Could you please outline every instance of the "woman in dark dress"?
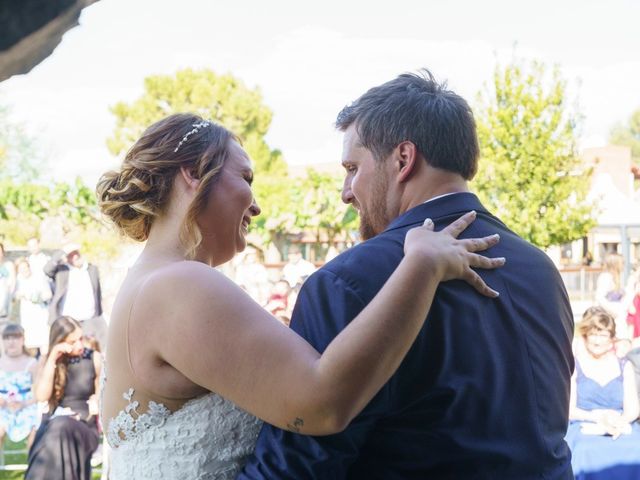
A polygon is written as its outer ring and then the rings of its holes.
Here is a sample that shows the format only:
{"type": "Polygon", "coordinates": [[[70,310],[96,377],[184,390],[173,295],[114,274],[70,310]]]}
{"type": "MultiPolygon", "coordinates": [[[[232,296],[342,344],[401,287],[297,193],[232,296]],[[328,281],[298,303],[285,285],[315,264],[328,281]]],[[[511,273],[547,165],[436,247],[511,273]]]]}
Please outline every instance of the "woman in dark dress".
{"type": "Polygon", "coordinates": [[[78,322],[69,317],[61,317],[52,324],[50,333],[49,354],[41,360],[34,387],[35,396],[38,401],[48,401],[49,408],[36,435],[35,441],[29,452],[29,463],[25,478],[27,480],[55,479],[60,480],[89,480],[91,476],[91,456],[98,446],[99,436],[97,421],[97,398],[101,361],[100,355],[92,350],[85,348],[82,342],[82,331],[78,322]]]}

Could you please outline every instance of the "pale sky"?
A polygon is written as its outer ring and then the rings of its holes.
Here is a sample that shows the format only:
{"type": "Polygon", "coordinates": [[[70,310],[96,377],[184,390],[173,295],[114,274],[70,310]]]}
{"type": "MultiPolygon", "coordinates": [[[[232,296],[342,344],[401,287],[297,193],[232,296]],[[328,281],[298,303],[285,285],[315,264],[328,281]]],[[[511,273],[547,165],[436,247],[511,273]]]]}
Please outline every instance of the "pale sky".
{"type": "Polygon", "coordinates": [[[297,0],[102,0],[84,10],[78,27],[68,32],[52,55],[28,74],[12,78],[0,84],[0,103],[11,105],[14,119],[24,123],[47,153],[49,172],[54,178],[70,180],[78,174],[93,185],[102,171],[116,166],[118,161],[109,154],[104,143],[116,124],[108,108],[120,100],[132,101],[142,93],[144,77],[156,74],[171,74],[184,67],[208,68],[220,73],[232,73],[250,87],[258,86],[275,116],[266,141],[274,148],[280,148],[290,165],[340,161],[341,137],[332,126],[338,111],[365,91],[404,72],[426,67],[474,105],[477,92],[490,80],[498,58],[503,62],[512,56],[514,43],[518,56],[558,64],[585,118],[581,134],[581,146],[605,146],[610,128],[640,106],[640,2],[633,0],[398,0],[381,2],[374,0],[308,2],[297,0]]]}

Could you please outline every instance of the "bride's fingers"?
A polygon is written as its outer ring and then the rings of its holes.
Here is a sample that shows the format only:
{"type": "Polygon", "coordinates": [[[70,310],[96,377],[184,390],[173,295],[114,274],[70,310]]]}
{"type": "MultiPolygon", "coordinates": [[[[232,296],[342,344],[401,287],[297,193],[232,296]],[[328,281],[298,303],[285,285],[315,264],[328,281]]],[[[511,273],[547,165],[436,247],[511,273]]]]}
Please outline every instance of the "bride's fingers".
{"type": "Polygon", "coordinates": [[[456,238],[463,231],[475,220],[476,216],[476,211],[470,211],[459,218],[450,224],[441,231],[447,233],[456,238]]]}
{"type": "Polygon", "coordinates": [[[474,268],[493,269],[503,266],[506,262],[506,258],[502,257],[491,258],[476,254],[470,253],[468,257],[469,266],[474,268]]]}
{"type": "Polygon", "coordinates": [[[464,277],[464,280],[476,289],[480,293],[486,296],[493,298],[498,297],[499,293],[488,286],[477,273],[469,269],[464,277]]]}
{"type": "Polygon", "coordinates": [[[479,238],[462,239],[458,241],[470,252],[482,251],[492,247],[499,243],[500,239],[499,233],[485,237],[479,238]]]}

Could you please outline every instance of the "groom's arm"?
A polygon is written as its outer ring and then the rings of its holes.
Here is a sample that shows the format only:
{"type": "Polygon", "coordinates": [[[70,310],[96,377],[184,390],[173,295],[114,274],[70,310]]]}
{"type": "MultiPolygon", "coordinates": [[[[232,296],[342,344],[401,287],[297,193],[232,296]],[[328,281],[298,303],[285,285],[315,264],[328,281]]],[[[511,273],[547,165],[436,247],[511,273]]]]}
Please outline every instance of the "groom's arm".
{"type": "MultiPolygon", "coordinates": [[[[358,457],[361,449],[376,421],[381,405],[377,395],[364,412],[357,416],[345,431],[335,435],[318,437],[298,435],[265,424],[259,436],[255,451],[238,479],[300,480],[309,479],[341,479],[346,478],[349,467],[358,457]]],[[[311,276],[302,287],[292,316],[291,327],[318,350],[322,352],[331,341],[351,320],[357,316],[370,299],[363,299],[354,291],[353,282],[347,282],[328,270],[320,270],[311,276]]]]}

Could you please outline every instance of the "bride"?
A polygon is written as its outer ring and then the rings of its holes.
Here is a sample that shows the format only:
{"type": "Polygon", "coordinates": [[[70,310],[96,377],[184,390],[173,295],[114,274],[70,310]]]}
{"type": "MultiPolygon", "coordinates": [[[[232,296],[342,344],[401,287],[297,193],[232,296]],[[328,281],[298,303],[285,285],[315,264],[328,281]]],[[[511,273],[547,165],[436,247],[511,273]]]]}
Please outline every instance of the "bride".
{"type": "Polygon", "coordinates": [[[321,354],[255,303],[237,286],[214,268],[245,249],[247,229],[253,217],[261,213],[251,191],[253,176],[250,160],[234,135],[222,127],[191,114],[174,114],[150,126],[128,152],[119,172],[106,172],[97,187],[101,210],[126,235],[147,245],[126,276],[114,305],[108,333],[106,375],[103,391],[102,421],[111,450],[111,479],[153,478],[232,479],[254,447],[261,420],[304,434],[323,435],[339,432],[363,408],[396,370],[421,328],[439,282],[464,277],[486,296],[497,296],[470,268],[494,268],[503,264],[503,259],[491,259],[472,253],[495,245],[497,236],[473,240],[455,239],[474,219],[474,212],[465,215],[441,232],[433,233],[431,224],[411,230],[406,237],[404,259],[379,294],[321,354]]]}

